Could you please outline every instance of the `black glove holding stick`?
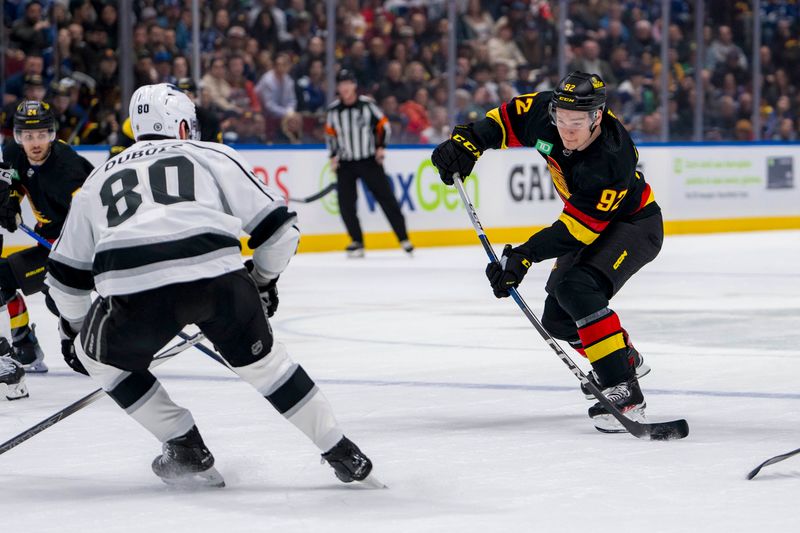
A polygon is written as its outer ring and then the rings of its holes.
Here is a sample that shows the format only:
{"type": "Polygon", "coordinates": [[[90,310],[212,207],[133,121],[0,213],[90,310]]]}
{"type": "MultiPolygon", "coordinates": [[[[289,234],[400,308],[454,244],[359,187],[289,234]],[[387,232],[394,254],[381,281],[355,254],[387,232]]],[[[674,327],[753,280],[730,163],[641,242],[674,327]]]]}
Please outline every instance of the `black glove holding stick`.
{"type": "Polygon", "coordinates": [[[510,244],[506,244],[499,262],[492,262],[487,265],[486,270],[486,274],[494,293],[497,298],[503,298],[510,296],[509,289],[518,287],[524,277],[532,264],[532,261],[521,247],[513,248],[510,244]]]}
{"type": "Polygon", "coordinates": [[[448,185],[453,185],[454,175],[459,174],[462,180],[470,175],[475,164],[482,153],[480,140],[469,125],[455,127],[450,139],[438,145],[432,153],[431,160],[434,165],[439,171],[441,180],[448,185]]]}
{"type": "Polygon", "coordinates": [[[7,163],[0,161],[0,225],[8,231],[13,232],[17,229],[21,216],[20,204],[16,199],[11,197],[12,193],[11,184],[16,171],[7,163]]]}
{"type": "Polygon", "coordinates": [[[264,310],[270,319],[275,313],[279,304],[277,285],[278,277],[271,280],[263,277],[256,268],[252,260],[246,260],[245,265],[251,277],[254,281],[258,289],[264,310]]]}
{"type": "Polygon", "coordinates": [[[59,319],[59,332],[61,339],[61,351],[64,359],[70,368],[76,372],[89,376],[88,372],[77,357],[74,344],[79,332],[75,330],[69,322],[61,316],[59,319]]]}

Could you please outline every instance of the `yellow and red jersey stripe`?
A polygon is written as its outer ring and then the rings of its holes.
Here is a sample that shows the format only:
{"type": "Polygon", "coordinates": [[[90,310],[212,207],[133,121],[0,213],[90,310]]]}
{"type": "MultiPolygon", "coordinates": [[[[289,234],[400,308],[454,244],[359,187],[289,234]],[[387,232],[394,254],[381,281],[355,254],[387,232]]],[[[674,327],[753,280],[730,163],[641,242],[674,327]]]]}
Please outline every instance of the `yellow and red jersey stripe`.
{"type": "Polygon", "coordinates": [[[610,222],[596,219],[587,215],[576,208],[566,200],[564,209],[558,219],[567,227],[570,234],[577,240],[585,244],[591,244],[608,225],[610,222]]]}

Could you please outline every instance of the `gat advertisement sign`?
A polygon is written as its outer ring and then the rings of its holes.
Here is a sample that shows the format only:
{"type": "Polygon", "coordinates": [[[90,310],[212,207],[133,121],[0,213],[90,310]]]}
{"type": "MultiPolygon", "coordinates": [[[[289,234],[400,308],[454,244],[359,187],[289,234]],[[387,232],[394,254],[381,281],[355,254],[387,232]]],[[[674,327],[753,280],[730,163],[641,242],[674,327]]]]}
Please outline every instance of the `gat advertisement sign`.
{"type": "MultiPolygon", "coordinates": [[[[502,226],[530,226],[551,224],[561,209],[543,162],[535,152],[515,150],[502,153],[488,153],[482,157],[466,184],[468,192],[487,223],[502,226]],[[544,206],[556,207],[544,210],[544,206]]],[[[405,216],[410,231],[451,229],[469,228],[469,221],[464,212],[456,189],[443,184],[431,162],[429,149],[389,149],[387,153],[384,168],[395,196],[405,216]]],[[[240,150],[241,154],[252,164],[255,173],[267,183],[278,188],[289,197],[306,197],[324,188],[336,179],[324,150],[240,150]]],[[[335,192],[311,204],[294,203],[291,208],[298,211],[302,232],[316,234],[344,233],[335,192]]],[[[364,232],[389,231],[389,226],[377,202],[362,182],[359,187],[358,210],[364,232]]]]}

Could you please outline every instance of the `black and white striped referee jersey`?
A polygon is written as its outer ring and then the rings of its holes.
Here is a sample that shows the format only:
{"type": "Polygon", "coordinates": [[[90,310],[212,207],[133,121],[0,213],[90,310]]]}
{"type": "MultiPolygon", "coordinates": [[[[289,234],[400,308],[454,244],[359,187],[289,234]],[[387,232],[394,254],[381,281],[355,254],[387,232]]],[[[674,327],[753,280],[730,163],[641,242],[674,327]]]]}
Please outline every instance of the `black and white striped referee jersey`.
{"type": "Polygon", "coordinates": [[[338,99],[331,103],[328,108],[326,126],[326,143],[331,157],[338,156],[340,161],[357,161],[369,158],[375,155],[376,148],[385,147],[388,142],[391,132],[388,120],[372,99],[364,96],[359,96],[354,104],[349,106],[344,104],[338,99]]]}

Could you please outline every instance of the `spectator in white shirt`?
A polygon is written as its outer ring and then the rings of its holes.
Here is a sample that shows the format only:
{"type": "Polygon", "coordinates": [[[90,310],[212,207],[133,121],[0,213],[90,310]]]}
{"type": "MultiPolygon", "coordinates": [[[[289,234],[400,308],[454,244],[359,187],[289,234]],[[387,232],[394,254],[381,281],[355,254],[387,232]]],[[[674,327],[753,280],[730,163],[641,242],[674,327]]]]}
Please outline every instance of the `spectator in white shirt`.
{"type": "Polygon", "coordinates": [[[297,104],[294,81],[288,73],[290,68],[289,56],[281,52],[275,59],[273,68],[264,74],[258,82],[255,89],[265,112],[269,117],[281,119],[288,114],[295,111],[297,104]]]}

